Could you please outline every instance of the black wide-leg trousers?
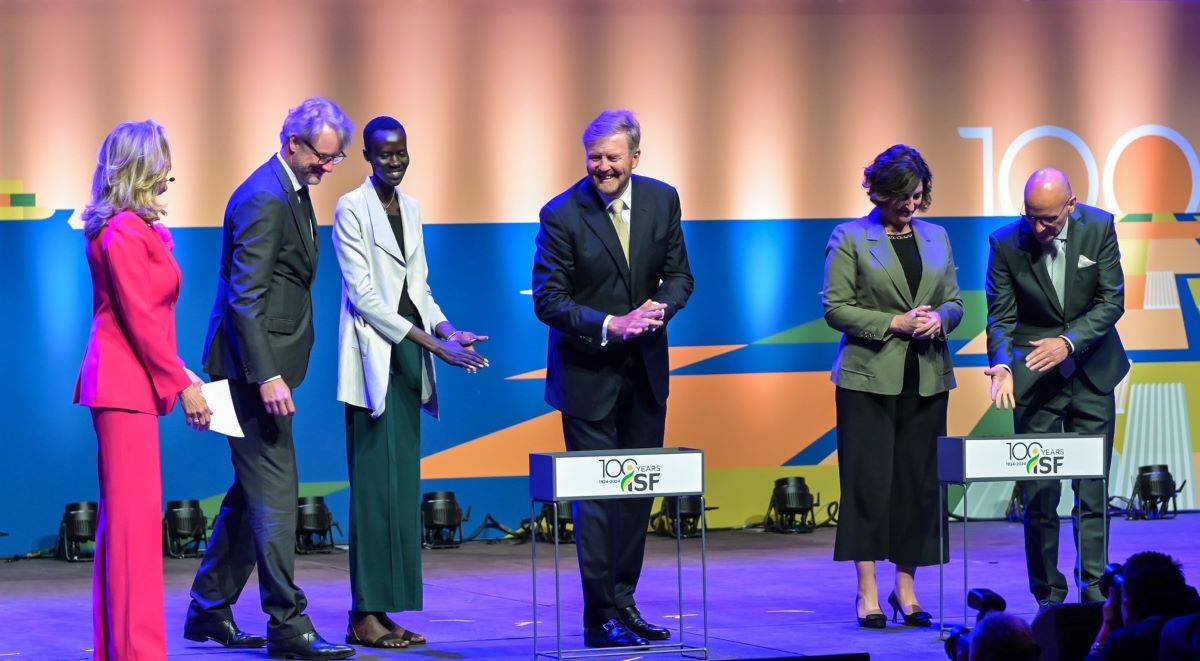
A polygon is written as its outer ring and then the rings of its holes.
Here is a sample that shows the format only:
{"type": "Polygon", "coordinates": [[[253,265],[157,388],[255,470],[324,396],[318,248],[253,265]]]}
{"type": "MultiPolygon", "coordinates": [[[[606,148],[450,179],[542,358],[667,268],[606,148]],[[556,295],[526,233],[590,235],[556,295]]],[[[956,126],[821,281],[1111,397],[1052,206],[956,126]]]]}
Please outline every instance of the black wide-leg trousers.
{"type": "Polygon", "coordinates": [[[939,526],[946,526],[945,511],[938,508],[937,437],[946,433],[948,392],[930,396],[890,396],[839,388],[836,392],[837,444],[841,493],[834,557],[838,561],[891,561],[898,565],[921,566],[945,562],[948,554],[945,550],[939,559],[939,526]]]}

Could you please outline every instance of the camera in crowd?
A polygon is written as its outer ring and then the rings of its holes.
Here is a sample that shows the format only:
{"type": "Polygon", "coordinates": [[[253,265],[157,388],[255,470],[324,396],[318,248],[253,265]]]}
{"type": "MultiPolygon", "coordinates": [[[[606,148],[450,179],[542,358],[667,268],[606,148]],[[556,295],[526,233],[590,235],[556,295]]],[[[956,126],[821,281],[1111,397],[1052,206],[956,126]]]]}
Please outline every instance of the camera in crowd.
{"type": "MultiPolygon", "coordinates": [[[[994,612],[1003,612],[1006,608],[1006,601],[1000,595],[989,589],[983,588],[969,590],[967,598],[967,606],[977,612],[976,623],[988,614],[994,612]]],[[[967,661],[970,649],[970,629],[962,625],[951,625],[946,628],[949,634],[944,643],[944,647],[947,658],[953,661],[967,661]]]]}
{"type": "Polygon", "coordinates": [[[1124,582],[1124,569],[1121,563],[1108,563],[1100,579],[1099,586],[1100,591],[1105,598],[1108,598],[1113,585],[1123,586],[1124,582]]]}

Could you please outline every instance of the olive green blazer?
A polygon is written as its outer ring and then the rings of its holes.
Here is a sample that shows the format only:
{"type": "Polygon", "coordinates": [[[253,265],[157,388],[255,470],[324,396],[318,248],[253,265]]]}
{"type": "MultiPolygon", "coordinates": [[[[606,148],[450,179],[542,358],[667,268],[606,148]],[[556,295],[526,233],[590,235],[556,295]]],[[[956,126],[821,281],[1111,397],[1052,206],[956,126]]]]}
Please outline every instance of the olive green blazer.
{"type": "Polygon", "coordinates": [[[876,210],[866,217],[838,225],[834,230],[827,246],[822,295],[826,323],[843,334],[831,375],[831,380],[841,388],[887,395],[898,395],[902,389],[906,354],[910,343],[915,342],[918,350],[919,393],[926,397],[955,388],[952,360],[945,337],[962,321],[963,309],[951,248],[946,231],[940,226],[918,219],[912,221],[922,262],[922,272],[916,296],[912,295],[902,267],[876,210]],[[942,332],[937,339],[915,340],[890,332],[891,319],[921,305],[931,305],[941,316],[942,332]]]}

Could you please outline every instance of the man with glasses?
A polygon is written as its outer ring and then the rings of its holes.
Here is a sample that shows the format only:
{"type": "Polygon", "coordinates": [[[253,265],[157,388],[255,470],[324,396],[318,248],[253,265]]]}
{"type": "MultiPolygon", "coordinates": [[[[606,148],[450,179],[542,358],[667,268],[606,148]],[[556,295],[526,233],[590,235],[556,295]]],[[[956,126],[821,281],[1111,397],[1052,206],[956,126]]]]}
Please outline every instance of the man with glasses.
{"type": "MultiPolygon", "coordinates": [[[[1129,370],[1129,362],[1115,326],[1124,311],[1124,284],[1113,214],[1077,202],[1065,173],[1049,168],[1035,172],[1024,187],[1025,211],[1021,219],[993,233],[987,279],[989,375],[992,401],[1001,409],[1013,409],[1016,433],[1078,432],[1106,437],[1105,471],[1110,458],[1115,420],[1114,390],[1129,370]]],[[[1064,602],[1068,591],[1067,581],[1058,568],[1060,480],[1024,481],[1020,487],[1024,508],[1025,545],[1031,592],[1043,608],[1064,602]]],[[[1082,602],[1103,602],[1099,586],[1107,554],[1107,532],[1102,518],[1107,499],[1101,479],[1072,481],[1075,494],[1074,519],[1079,547],[1075,576],[1082,602]]]]}
{"type": "Polygon", "coordinates": [[[282,148],[235,190],[226,208],[217,293],[205,344],[204,365],[211,377],[229,379],[234,406],[246,437],[229,439],[235,480],[224,499],[195,582],[184,632],[188,640],[217,642],[227,647],[267,647],[270,656],[307,659],[343,659],[354,655],[353,647],[328,643],[316,633],[305,611],[307,600],[293,579],[298,481],[292,431],[295,408],[291,393],[305,377],[313,339],[311,288],[316,274],[319,248],[316,220],[309,190],[344,159],[353,128],[350,120],[332,101],[311,97],[289,112],[280,135],[282,148]],[[241,632],[233,621],[231,610],[256,564],[262,607],[269,617],[267,639],[241,632]]]}

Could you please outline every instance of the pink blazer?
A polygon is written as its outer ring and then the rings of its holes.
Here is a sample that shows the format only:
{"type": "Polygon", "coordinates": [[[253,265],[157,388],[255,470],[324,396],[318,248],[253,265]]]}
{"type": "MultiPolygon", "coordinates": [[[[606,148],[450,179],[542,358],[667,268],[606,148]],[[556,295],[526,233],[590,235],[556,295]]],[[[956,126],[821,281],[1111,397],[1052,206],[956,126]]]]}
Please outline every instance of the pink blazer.
{"type": "Polygon", "coordinates": [[[191,383],[176,349],[175,306],[179,296],[181,272],[172,255],[169,235],[163,228],[161,233],[134,213],[126,211],[113,216],[99,234],[87,241],[86,252],[93,283],[93,323],[75,391],[74,402],[89,407],[122,409],[164,416],[172,410],[179,393],[191,383]]]}

